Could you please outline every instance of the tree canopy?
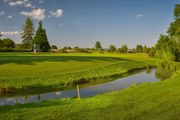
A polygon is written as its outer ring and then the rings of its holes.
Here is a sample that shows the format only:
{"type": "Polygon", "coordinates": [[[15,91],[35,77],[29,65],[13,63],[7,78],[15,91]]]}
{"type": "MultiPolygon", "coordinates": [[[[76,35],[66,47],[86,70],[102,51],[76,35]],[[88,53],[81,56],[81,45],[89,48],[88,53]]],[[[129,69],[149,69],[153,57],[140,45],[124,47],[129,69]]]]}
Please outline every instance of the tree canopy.
{"type": "Polygon", "coordinates": [[[97,41],[95,45],[96,50],[102,50],[102,47],[100,41],[97,41]]]}
{"type": "Polygon", "coordinates": [[[180,4],[176,4],[174,10],[174,16],[175,20],[171,23],[169,29],[168,27],[168,32],[167,30],[168,35],[161,35],[154,48],[152,48],[150,54],[156,57],[161,58],[168,60],[176,60],[176,61],[180,60],[180,4]]]}
{"type": "Polygon", "coordinates": [[[115,45],[110,45],[109,48],[109,52],[116,52],[116,49],[115,45]]]}
{"type": "Polygon", "coordinates": [[[0,48],[14,48],[15,46],[15,45],[14,41],[9,38],[5,38],[5,39],[0,40],[0,48]]]}
{"type": "Polygon", "coordinates": [[[34,32],[33,21],[29,18],[31,17],[27,17],[25,23],[23,27],[22,39],[22,43],[23,43],[25,48],[32,48],[32,43],[34,32]]]}
{"type": "Polygon", "coordinates": [[[137,45],[136,48],[136,52],[138,53],[142,53],[143,51],[143,46],[141,45],[137,45]]]}
{"type": "Polygon", "coordinates": [[[39,26],[36,32],[33,42],[33,44],[35,44],[39,46],[39,50],[43,52],[46,52],[50,50],[50,47],[47,37],[45,28],[44,30],[42,26],[42,21],[40,21],[39,24],[39,26]]]}

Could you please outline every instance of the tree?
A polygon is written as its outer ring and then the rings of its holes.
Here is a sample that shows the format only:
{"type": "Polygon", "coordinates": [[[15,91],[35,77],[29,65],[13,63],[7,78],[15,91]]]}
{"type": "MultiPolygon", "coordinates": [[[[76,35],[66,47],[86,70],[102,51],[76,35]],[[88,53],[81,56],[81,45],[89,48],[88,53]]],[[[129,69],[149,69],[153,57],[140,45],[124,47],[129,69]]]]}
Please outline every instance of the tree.
{"type": "Polygon", "coordinates": [[[127,53],[128,49],[128,46],[126,45],[122,45],[120,49],[119,48],[119,52],[123,53],[127,53]]]}
{"type": "Polygon", "coordinates": [[[143,51],[143,46],[141,45],[137,45],[136,48],[136,52],[138,53],[142,53],[143,51]]]}
{"type": "Polygon", "coordinates": [[[25,23],[23,27],[22,39],[22,43],[23,43],[25,48],[32,48],[32,43],[34,32],[33,21],[29,18],[31,17],[27,17],[25,23]]]}
{"type": "Polygon", "coordinates": [[[169,28],[168,29],[167,33],[169,34],[167,35],[160,35],[160,37],[157,43],[153,49],[151,49],[150,54],[152,56],[153,56],[164,59],[170,61],[175,61],[173,60],[177,61],[180,60],[180,4],[176,4],[175,6],[174,13],[174,18],[175,18],[174,22],[171,23],[169,28]]]}
{"type": "Polygon", "coordinates": [[[35,44],[39,46],[40,51],[45,52],[49,51],[50,49],[50,47],[47,37],[45,28],[44,30],[42,26],[42,21],[40,21],[39,24],[39,26],[36,32],[35,36],[33,40],[33,44],[35,44]]]}
{"type": "Polygon", "coordinates": [[[52,49],[58,49],[56,45],[52,45],[51,48],[52,49]]]}
{"type": "Polygon", "coordinates": [[[109,47],[109,51],[112,52],[116,52],[116,47],[114,45],[110,45],[109,47]]]}
{"type": "Polygon", "coordinates": [[[2,37],[2,33],[0,31],[0,37],[2,37]]]}
{"type": "Polygon", "coordinates": [[[102,47],[100,41],[97,41],[95,45],[96,50],[102,50],[102,47]]]}
{"type": "Polygon", "coordinates": [[[169,36],[165,35],[161,35],[156,45],[155,46],[155,51],[156,49],[155,56],[158,58],[160,58],[168,60],[175,60],[175,48],[172,46],[174,46],[174,42],[171,40],[169,36]]]}
{"type": "Polygon", "coordinates": [[[145,45],[143,48],[143,52],[145,53],[149,53],[150,49],[151,48],[149,48],[145,45]]]}
{"type": "Polygon", "coordinates": [[[180,17],[180,4],[176,4],[175,7],[174,11],[174,15],[175,19],[179,19],[180,17]]]}
{"type": "Polygon", "coordinates": [[[0,48],[14,48],[15,46],[15,42],[9,38],[5,38],[5,39],[0,40],[0,48]]]}
{"type": "Polygon", "coordinates": [[[168,32],[168,33],[171,37],[179,35],[178,36],[180,35],[180,4],[176,4],[175,7],[174,11],[174,15],[175,21],[171,23],[169,28],[167,32],[168,32]]]}

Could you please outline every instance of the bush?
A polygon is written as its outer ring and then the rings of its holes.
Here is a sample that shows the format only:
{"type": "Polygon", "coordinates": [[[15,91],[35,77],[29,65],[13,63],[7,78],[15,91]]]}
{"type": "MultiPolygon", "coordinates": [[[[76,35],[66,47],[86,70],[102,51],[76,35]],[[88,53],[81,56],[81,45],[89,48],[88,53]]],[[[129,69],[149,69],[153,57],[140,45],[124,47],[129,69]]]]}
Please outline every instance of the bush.
{"type": "Polygon", "coordinates": [[[5,39],[0,40],[0,48],[14,48],[15,46],[15,42],[9,38],[5,38],[5,39]]]}
{"type": "Polygon", "coordinates": [[[57,49],[59,48],[55,45],[53,45],[52,44],[51,49],[57,49]]]}

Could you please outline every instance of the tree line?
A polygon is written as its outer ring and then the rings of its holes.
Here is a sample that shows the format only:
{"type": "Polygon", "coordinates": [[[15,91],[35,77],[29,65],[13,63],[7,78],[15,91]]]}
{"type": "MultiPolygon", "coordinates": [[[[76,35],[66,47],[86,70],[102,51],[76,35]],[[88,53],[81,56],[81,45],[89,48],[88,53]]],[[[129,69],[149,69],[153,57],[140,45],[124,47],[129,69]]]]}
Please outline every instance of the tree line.
{"type": "Polygon", "coordinates": [[[152,47],[150,52],[149,55],[154,57],[159,58],[166,60],[175,61],[179,61],[180,59],[180,4],[176,4],[174,10],[174,21],[170,23],[170,25],[167,31],[167,35],[160,35],[159,39],[154,47],[152,47]]]}
{"type": "Polygon", "coordinates": [[[101,52],[105,51],[110,52],[125,53],[149,53],[150,49],[151,48],[148,48],[145,44],[144,46],[139,44],[136,46],[136,48],[131,49],[130,50],[126,44],[121,46],[122,47],[118,48],[114,45],[110,44],[112,45],[109,45],[109,48],[105,49],[103,49],[100,41],[97,41],[95,45],[95,50],[101,52]]]}

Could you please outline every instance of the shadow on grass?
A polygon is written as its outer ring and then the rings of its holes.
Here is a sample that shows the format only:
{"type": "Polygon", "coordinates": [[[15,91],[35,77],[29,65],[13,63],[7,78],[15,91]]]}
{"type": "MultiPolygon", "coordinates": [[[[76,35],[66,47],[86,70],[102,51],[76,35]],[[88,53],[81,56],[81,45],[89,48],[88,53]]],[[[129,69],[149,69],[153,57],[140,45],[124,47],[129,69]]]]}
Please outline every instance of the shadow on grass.
{"type": "Polygon", "coordinates": [[[15,106],[0,106],[0,113],[4,113],[13,111],[17,111],[21,109],[26,109],[39,108],[48,107],[63,105],[71,103],[71,99],[73,98],[64,100],[63,99],[59,100],[55,100],[43,101],[39,103],[39,102],[30,103],[24,104],[18,104],[15,106]]]}
{"type": "Polygon", "coordinates": [[[102,61],[116,62],[121,61],[132,61],[130,60],[121,58],[111,57],[105,57],[89,56],[1,56],[0,59],[0,65],[5,64],[12,63],[19,64],[34,65],[36,61],[37,62],[63,62],[74,61],[85,62],[102,61]]]}

